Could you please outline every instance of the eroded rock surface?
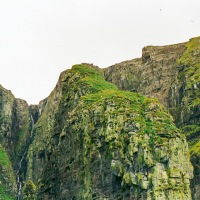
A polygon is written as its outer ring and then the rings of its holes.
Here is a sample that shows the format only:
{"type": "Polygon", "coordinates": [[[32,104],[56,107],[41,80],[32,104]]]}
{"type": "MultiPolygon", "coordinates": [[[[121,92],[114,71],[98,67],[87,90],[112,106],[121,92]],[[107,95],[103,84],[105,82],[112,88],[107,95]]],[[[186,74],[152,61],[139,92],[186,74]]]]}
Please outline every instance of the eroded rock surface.
{"type": "Polygon", "coordinates": [[[162,47],[154,46],[150,46],[143,48],[142,59],[136,59],[120,63],[104,69],[105,79],[114,83],[121,89],[130,91],[133,90],[150,97],[156,97],[169,111],[174,118],[176,125],[181,128],[187,137],[192,155],[191,160],[193,164],[195,173],[194,174],[194,178],[192,182],[192,188],[195,200],[200,199],[199,193],[200,181],[199,165],[200,147],[200,79],[200,36],[192,39],[188,42],[175,45],[161,46],[162,47]]]}
{"type": "Polygon", "coordinates": [[[142,58],[135,59],[117,64],[102,70],[95,66],[86,64],[76,65],[61,74],[56,86],[48,98],[44,99],[37,105],[28,106],[24,100],[16,99],[11,92],[0,86],[0,199],[13,199],[18,190],[16,184],[16,173],[20,163],[20,180],[22,187],[23,199],[63,200],[68,199],[146,199],[162,200],[166,199],[181,200],[199,199],[200,172],[199,168],[200,148],[199,139],[200,123],[199,119],[200,113],[200,83],[200,37],[192,39],[188,42],[175,45],[163,46],[148,46],[143,49],[142,58]],[[190,151],[187,143],[185,137],[188,139],[190,151]],[[190,182],[192,178],[191,185],[192,193],[190,189],[190,182]],[[194,170],[190,162],[190,155],[194,170]],[[171,114],[175,120],[174,124],[171,114]],[[182,129],[182,133],[178,128],[182,129]]]}
{"type": "Polygon", "coordinates": [[[191,194],[189,186],[190,180],[193,175],[193,169],[189,160],[189,155],[187,143],[184,137],[175,126],[171,117],[164,108],[159,104],[157,100],[148,98],[133,92],[125,92],[118,90],[116,86],[105,81],[100,73],[92,67],[85,65],[76,65],[70,70],[63,72],[56,87],[47,100],[45,108],[34,128],[35,138],[32,144],[29,148],[27,159],[28,165],[27,180],[31,179],[37,187],[36,195],[38,199],[152,199],[191,199],[191,194]]]}

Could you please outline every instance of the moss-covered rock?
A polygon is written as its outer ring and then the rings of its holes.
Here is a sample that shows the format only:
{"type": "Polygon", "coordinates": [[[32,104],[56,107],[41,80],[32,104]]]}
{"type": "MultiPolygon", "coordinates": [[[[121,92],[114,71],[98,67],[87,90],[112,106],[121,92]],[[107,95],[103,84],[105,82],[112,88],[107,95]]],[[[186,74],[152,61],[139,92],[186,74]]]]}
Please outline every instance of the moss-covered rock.
{"type": "Polygon", "coordinates": [[[24,172],[26,171],[26,163],[24,162],[19,164],[20,161],[27,149],[27,147],[30,142],[32,125],[31,120],[31,114],[29,110],[28,104],[24,100],[15,98],[11,92],[0,86],[0,142],[1,152],[2,157],[0,157],[2,164],[0,169],[2,174],[1,178],[8,181],[1,181],[2,185],[0,194],[4,195],[1,199],[9,199],[12,195],[16,195],[17,191],[16,178],[15,173],[19,170],[19,166],[21,166],[19,172],[20,176],[25,176],[24,172]],[[13,171],[14,168],[15,174],[13,171]]]}
{"type": "Polygon", "coordinates": [[[20,160],[27,146],[31,133],[31,116],[29,110],[28,104],[24,100],[15,98],[11,92],[11,91],[7,90],[1,86],[0,87],[0,139],[1,143],[5,148],[9,155],[12,160],[13,166],[16,166],[18,161],[20,160]]]}
{"type": "Polygon", "coordinates": [[[28,180],[24,185],[22,191],[23,195],[23,199],[26,200],[35,200],[36,198],[36,187],[34,183],[33,184],[32,180],[28,180]]]}
{"type": "Polygon", "coordinates": [[[100,72],[93,67],[86,65],[74,65],[72,69],[62,73],[56,87],[47,100],[45,108],[41,116],[35,126],[35,138],[32,144],[29,148],[27,160],[28,164],[27,179],[32,180],[37,186],[37,199],[112,199],[110,198],[119,199],[162,199],[191,199],[191,195],[189,185],[189,179],[192,178],[192,167],[189,160],[188,148],[185,138],[175,126],[171,117],[164,108],[160,105],[156,99],[151,99],[134,92],[125,92],[118,90],[116,86],[105,81],[100,72]]]}
{"type": "Polygon", "coordinates": [[[123,62],[102,70],[95,66],[86,64],[77,65],[62,73],[55,88],[48,98],[44,99],[37,105],[28,106],[24,100],[14,98],[11,92],[0,86],[0,168],[1,172],[0,199],[12,199],[12,193],[16,191],[16,182],[12,167],[16,169],[21,166],[20,173],[24,180],[23,199],[30,199],[150,199],[192,199],[189,187],[193,169],[189,161],[190,153],[192,163],[194,167],[194,176],[191,186],[194,200],[199,199],[200,168],[199,157],[200,105],[200,87],[199,83],[200,71],[200,37],[192,39],[188,42],[175,45],[154,47],[150,46],[143,48],[142,58],[123,62]],[[185,136],[189,142],[190,152],[189,152],[185,136]],[[166,109],[172,114],[175,124],[172,118],[166,109]],[[165,105],[165,109],[159,102],[165,105]],[[22,158],[22,163],[18,164],[22,158]],[[177,129],[176,126],[183,130],[177,129]],[[122,91],[118,89],[130,91],[122,91]]]}
{"type": "Polygon", "coordinates": [[[200,37],[191,38],[189,42],[165,46],[148,46],[143,49],[142,58],[132,60],[120,63],[104,69],[105,79],[117,85],[120,89],[139,92],[150,97],[156,97],[167,108],[174,118],[176,126],[178,126],[184,133],[187,137],[191,151],[191,158],[194,168],[194,177],[192,184],[194,199],[198,200],[200,198],[199,189],[200,180],[199,171],[199,164],[198,160],[199,150],[198,145],[200,138],[200,82],[200,37]]]}

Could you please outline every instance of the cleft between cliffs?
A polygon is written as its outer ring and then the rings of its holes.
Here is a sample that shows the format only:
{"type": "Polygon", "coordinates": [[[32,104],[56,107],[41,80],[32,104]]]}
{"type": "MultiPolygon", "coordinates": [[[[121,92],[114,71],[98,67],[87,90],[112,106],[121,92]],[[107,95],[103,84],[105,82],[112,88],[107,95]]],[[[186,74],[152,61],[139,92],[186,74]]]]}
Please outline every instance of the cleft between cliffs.
{"type": "Polygon", "coordinates": [[[27,175],[37,186],[37,195],[38,199],[46,198],[69,199],[99,199],[104,198],[113,199],[180,199],[191,200],[190,181],[193,175],[193,169],[189,159],[188,145],[184,136],[176,127],[170,114],[160,105],[156,99],[148,98],[138,93],[119,90],[114,84],[108,82],[104,79],[100,69],[94,67],[86,64],[72,66],[72,69],[62,73],[59,81],[54,91],[47,100],[47,104],[43,113],[35,127],[35,138],[29,149],[28,158],[28,168],[27,175]],[[50,109],[50,106],[54,100],[58,105],[56,109],[50,109]]]}

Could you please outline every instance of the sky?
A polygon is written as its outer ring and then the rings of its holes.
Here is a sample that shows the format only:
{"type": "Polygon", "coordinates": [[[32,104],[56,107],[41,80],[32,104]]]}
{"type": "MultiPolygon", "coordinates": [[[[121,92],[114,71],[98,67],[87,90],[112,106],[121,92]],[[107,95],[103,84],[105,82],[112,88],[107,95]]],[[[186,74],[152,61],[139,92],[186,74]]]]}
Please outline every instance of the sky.
{"type": "Polygon", "coordinates": [[[200,36],[200,0],[91,0],[0,0],[0,84],[7,89],[11,90],[15,97],[24,99],[30,104],[38,104],[40,100],[46,98],[54,88],[61,72],[72,67],[72,65],[80,63],[92,63],[103,68],[125,60],[141,57],[142,47],[150,45],[165,45],[178,43],[187,41],[193,37],[200,36]]]}

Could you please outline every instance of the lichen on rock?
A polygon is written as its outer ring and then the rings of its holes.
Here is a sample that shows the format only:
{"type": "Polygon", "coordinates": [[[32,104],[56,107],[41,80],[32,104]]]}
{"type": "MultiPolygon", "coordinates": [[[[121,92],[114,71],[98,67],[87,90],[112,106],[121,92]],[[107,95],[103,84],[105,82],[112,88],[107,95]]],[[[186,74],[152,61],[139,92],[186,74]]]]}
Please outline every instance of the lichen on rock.
{"type": "Polygon", "coordinates": [[[133,198],[160,199],[191,199],[191,195],[189,185],[189,181],[192,177],[192,167],[189,160],[187,143],[180,130],[175,127],[171,117],[164,108],[160,105],[156,99],[151,99],[143,96],[137,93],[120,91],[116,86],[105,81],[99,71],[92,67],[87,65],[75,65],[72,69],[62,73],[59,81],[56,87],[48,99],[45,109],[42,114],[35,127],[35,138],[29,149],[28,156],[28,166],[27,177],[35,182],[37,186],[38,199],[47,198],[88,199],[119,198],[129,199],[133,198]]]}
{"type": "Polygon", "coordinates": [[[191,183],[193,198],[197,200],[200,198],[199,190],[200,186],[199,165],[199,145],[198,145],[200,138],[200,120],[199,116],[200,94],[199,80],[200,76],[200,62],[199,58],[200,48],[200,37],[191,38],[188,42],[173,45],[161,46],[148,46],[143,48],[142,54],[142,58],[135,59],[116,64],[107,68],[103,69],[105,78],[109,81],[117,85],[120,89],[132,91],[137,91],[149,97],[155,97],[167,108],[174,119],[176,126],[180,128],[186,136],[191,153],[191,160],[194,167],[194,177],[191,183]]]}

